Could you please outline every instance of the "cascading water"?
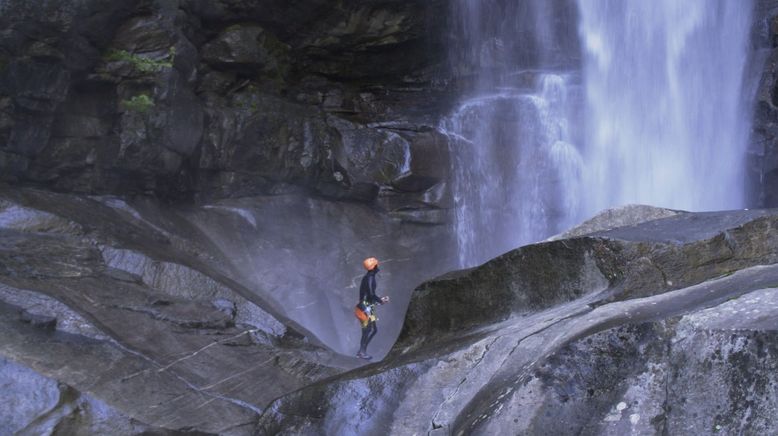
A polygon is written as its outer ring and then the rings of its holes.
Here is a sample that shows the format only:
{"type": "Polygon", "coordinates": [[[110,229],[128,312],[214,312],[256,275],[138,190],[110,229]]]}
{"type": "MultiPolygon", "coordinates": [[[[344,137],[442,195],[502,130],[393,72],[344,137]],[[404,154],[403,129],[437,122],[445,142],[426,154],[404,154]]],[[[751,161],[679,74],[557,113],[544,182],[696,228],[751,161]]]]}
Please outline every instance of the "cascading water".
{"type": "Polygon", "coordinates": [[[568,120],[572,112],[568,97],[573,75],[561,68],[566,38],[553,29],[552,20],[566,15],[558,2],[541,1],[459,0],[454,4],[455,30],[459,36],[452,48],[453,70],[470,78],[475,97],[465,98],[455,112],[441,122],[441,130],[449,134],[453,167],[453,192],[456,214],[455,228],[458,240],[460,267],[472,266],[518,246],[539,240],[557,231],[577,215],[578,189],[582,160],[572,143],[568,120]]]}
{"type": "Polygon", "coordinates": [[[610,206],[628,203],[640,203],[691,210],[705,210],[742,207],[744,186],[743,175],[749,111],[744,105],[743,85],[752,7],[751,1],[709,0],[630,0],[578,0],[580,15],[580,34],[584,57],[586,144],[585,200],[587,212],[592,213],[610,206]]]}
{"type": "Polygon", "coordinates": [[[456,212],[456,230],[459,246],[459,259],[461,266],[471,266],[518,246],[532,242],[557,230],[578,207],[576,190],[579,183],[582,162],[579,153],[569,142],[568,125],[565,114],[567,79],[562,75],[542,74],[537,77],[538,84],[535,90],[505,90],[497,94],[481,96],[464,102],[453,115],[443,121],[441,129],[449,134],[454,166],[454,184],[453,189],[456,212]]]}
{"type": "Polygon", "coordinates": [[[452,191],[455,204],[460,266],[472,266],[519,245],[540,240],[588,215],[613,206],[636,203],[691,210],[705,210],[742,207],[744,195],[744,160],[748,132],[749,96],[744,95],[744,75],[753,1],[703,0],[550,0],[455,0],[453,7],[452,71],[471,85],[471,93],[440,126],[451,138],[453,173],[452,191]],[[578,20],[577,42],[571,45],[568,33],[578,20]]]}

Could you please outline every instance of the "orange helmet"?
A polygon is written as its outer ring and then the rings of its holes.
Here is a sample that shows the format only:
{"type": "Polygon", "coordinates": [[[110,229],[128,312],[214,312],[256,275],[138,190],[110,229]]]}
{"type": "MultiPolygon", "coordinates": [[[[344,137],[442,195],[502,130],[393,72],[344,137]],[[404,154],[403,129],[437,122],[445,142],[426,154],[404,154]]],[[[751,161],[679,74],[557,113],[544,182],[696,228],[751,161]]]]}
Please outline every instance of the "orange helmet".
{"type": "Polygon", "coordinates": [[[377,265],[378,266],[379,262],[375,257],[371,257],[364,260],[363,263],[364,268],[369,271],[374,269],[377,265]]]}

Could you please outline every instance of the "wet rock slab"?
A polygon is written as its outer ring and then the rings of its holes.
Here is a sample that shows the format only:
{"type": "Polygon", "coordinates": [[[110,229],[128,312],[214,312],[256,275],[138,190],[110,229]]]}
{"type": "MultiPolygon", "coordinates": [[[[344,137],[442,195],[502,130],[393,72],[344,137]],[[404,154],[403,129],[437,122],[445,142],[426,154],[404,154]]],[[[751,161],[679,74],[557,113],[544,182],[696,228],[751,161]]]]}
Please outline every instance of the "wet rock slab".
{"type": "Polygon", "coordinates": [[[263,414],[257,431],[313,434],[354,431],[395,434],[536,434],[546,432],[592,434],[708,434],[712,432],[770,434],[778,430],[769,418],[775,406],[774,359],[778,276],[775,211],[735,211],[703,214],[683,214],[582,237],[523,247],[474,269],[444,276],[421,286],[413,297],[401,339],[384,361],[315,384],[277,400],[263,414]]]}
{"type": "Polygon", "coordinates": [[[578,429],[585,434],[623,434],[627,432],[699,432],[716,425],[730,432],[775,432],[768,420],[744,420],[748,413],[765,417],[772,408],[771,390],[734,387],[751,384],[771,386],[774,307],[772,287],[778,285],[776,211],[737,211],[699,214],[675,213],[668,217],[523,247],[470,270],[453,272],[423,284],[413,293],[399,341],[383,361],[363,367],[322,347],[314,333],[288,315],[280,301],[251,287],[240,263],[224,254],[241,244],[230,231],[246,228],[269,236],[257,239],[259,247],[283,260],[287,244],[297,245],[307,237],[274,232],[272,224],[291,210],[306,214],[312,203],[325,206],[315,228],[337,241],[345,235],[327,227],[333,218],[373,219],[381,232],[387,223],[359,204],[348,215],[329,209],[326,202],[290,196],[222,201],[200,208],[172,211],[150,202],[64,195],[32,190],[0,189],[0,323],[0,353],[7,362],[3,374],[25,374],[19,382],[64,405],[44,417],[45,401],[35,406],[23,395],[13,397],[27,408],[11,425],[20,428],[100,429],[105,415],[117,420],[116,434],[192,431],[226,434],[347,434],[358,432],[389,434],[496,434],[578,429]],[[55,380],[60,390],[52,390],[38,380],[55,380]],[[701,380],[698,373],[710,370],[715,377],[701,380]],[[699,407],[686,404],[692,397],[699,407]]]}
{"type": "Polygon", "coordinates": [[[0,216],[0,310],[0,356],[12,363],[3,367],[2,373],[23,386],[29,382],[36,386],[29,395],[49,395],[57,405],[56,413],[37,410],[46,404],[13,394],[20,407],[33,407],[22,415],[12,413],[13,428],[86,432],[134,434],[149,430],[162,432],[193,431],[224,434],[250,434],[259,414],[274,398],[336,373],[357,363],[339,357],[319,344],[313,335],[281,315],[275,318],[276,309],[229,277],[232,272],[206,240],[183,240],[161,227],[134,216],[130,207],[125,216],[95,200],[31,191],[4,191],[0,216]],[[45,387],[52,383],[61,385],[58,392],[45,387]],[[115,415],[114,428],[103,421],[115,415]]]}

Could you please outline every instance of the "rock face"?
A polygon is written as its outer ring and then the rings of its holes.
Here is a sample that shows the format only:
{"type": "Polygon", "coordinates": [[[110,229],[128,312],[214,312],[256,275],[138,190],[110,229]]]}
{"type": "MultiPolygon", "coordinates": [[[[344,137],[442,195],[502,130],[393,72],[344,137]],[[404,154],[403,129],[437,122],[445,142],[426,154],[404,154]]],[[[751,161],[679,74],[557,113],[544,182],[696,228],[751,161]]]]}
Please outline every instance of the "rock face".
{"type": "Polygon", "coordinates": [[[271,399],[359,364],[351,355],[358,349],[359,329],[353,313],[364,256],[378,252],[385,265],[379,279],[379,293],[393,297],[393,303],[380,309],[381,334],[370,347],[378,357],[388,350],[399,332],[408,294],[401,291],[429,274],[444,271],[451,248],[426,246],[423,239],[443,227],[418,226],[418,233],[364,205],[354,202],[345,207],[335,202],[293,195],[225,200],[196,207],[174,207],[143,198],[125,201],[113,196],[90,197],[0,186],[0,301],[4,302],[7,333],[0,342],[0,353],[4,357],[97,398],[140,422],[170,430],[192,427],[203,431],[241,434],[249,429],[232,426],[253,421],[271,399]],[[157,384],[160,404],[138,399],[148,383],[157,384]],[[44,349],[29,341],[29,335],[39,337],[44,349]],[[175,402],[162,401],[165,394],[179,397],[175,402]],[[94,383],[84,374],[99,375],[100,383],[94,383]],[[395,238],[375,243],[386,233],[395,238]]]}
{"type": "Polygon", "coordinates": [[[429,108],[442,100],[428,96],[436,92],[430,71],[443,60],[437,49],[445,16],[441,1],[350,1],[335,5],[317,0],[294,3],[273,0],[256,2],[187,0],[111,2],[94,0],[50,2],[33,9],[23,1],[0,2],[0,25],[6,30],[0,37],[0,166],[3,180],[84,193],[115,194],[151,194],[172,199],[208,199],[275,193],[292,185],[329,197],[371,202],[379,195],[379,186],[393,192],[395,178],[401,192],[421,193],[442,180],[438,171],[425,172],[425,156],[446,151],[446,144],[428,139],[434,123],[429,108]],[[365,168],[367,156],[380,162],[380,166],[365,168]],[[419,162],[410,168],[411,151],[419,162]],[[406,182],[412,174],[416,183],[406,182]]]}
{"type": "Polygon", "coordinates": [[[424,284],[414,293],[400,339],[386,360],[313,385],[275,401],[263,414],[258,433],[305,434],[371,432],[390,434],[523,434],[578,432],[584,434],[771,433],[778,429],[769,417],[776,406],[772,377],[776,299],[773,289],[778,283],[778,255],[774,232],[778,216],[769,210],[697,214],[687,213],[581,237],[522,247],[475,269],[448,275],[424,284]],[[557,262],[547,262],[552,253],[557,262]]]}
{"type": "MultiPolygon", "coordinates": [[[[508,42],[497,39],[500,29],[485,33],[479,47],[490,56],[466,55],[467,59],[448,58],[446,47],[462,45],[463,24],[456,20],[460,3],[412,0],[327,2],[307,0],[291,5],[283,1],[184,0],[108,2],[103,0],[47,2],[34,8],[22,0],[5,0],[0,5],[0,87],[0,176],[4,181],[90,194],[148,194],[176,200],[215,199],[277,193],[295,186],[324,197],[369,202],[379,199],[399,218],[425,223],[445,221],[445,200],[431,200],[445,190],[448,143],[436,128],[460,90],[467,88],[476,70],[502,71],[506,65],[475,65],[485,58],[533,69],[543,60],[547,66],[568,67],[578,64],[578,40],[569,23],[575,23],[577,11],[571,0],[518,3],[496,0],[484,6],[518,16],[527,37],[508,42]],[[537,22],[550,22],[552,29],[537,29],[537,22]],[[379,164],[366,166],[366,157],[379,164]]],[[[751,169],[756,192],[753,205],[773,205],[775,169],[774,134],[773,20],[775,1],[761,0],[756,15],[754,76],[761,74],[762,61],[768,57],[760,88],[751,169]]],[[[479,28],[491,29],[491,23],[476,23],[479,28]]]]}
{"type": "Polygon", "coordinates": [[[1,372],[14,381],[14,409],[3,409],[2,416],[13,428],[33,434],[53,428],[67,434],[70,427],[84,433],[134,434],[148,430],[173,431],[191,429],[220,434],[248,434],[265,405],[278,396],[354,365],[325,348],[315,335],[286,315],[271,295],[261,294],[242,284],[243,279],[206,237],[199,237],[195,227],[181,219],[172,224],[190,239],[184,239],[166,228],[176,216],[159,213],[156,223],[144,220],[136,210],[117,199],[91,199],[44,192],[16,189],[3,191],[0,209],[0,321],[3,325],[0,352],[6,361],[1,372]],[[52,398],[49,406],[38,398],[52,398]]]}
{"type": "Polygon", "coordinates": [[[757,102],[754,114],[754,126],[750,150],[749,174],[751,178],[751,185],[757,187],[755,197],[751,202],[765,207],[778,207],[778,128],[775,123],[778,116],[778,2],[771,0],[760,0],[756,9],[757,22],[754,27],[754,40],[757,54],[755,66],[751,68],[751,74],[760,78],[757,93],[757,102]]]}
{"type": "Polygon", "coordinates": [[[286,317],[295,320],[336,351],[350,355],[358,350],[359,328],[352,311],[359,294],[359,284],[364,270],[361,266],[361,260],[374,254],[382,261],[382,270],[378,276],[378,294],[392,297],[392,304],[379,308],[381,332],[372,345],[371,351],[379,355],[387,352],[399,332],[411,289],[429,275],[443,273],[451,262],[455,249],[443,226],[404,225],[358,202],[345,204],[295,195],[280,195],[272,197],[230,199],[210,204],[184,213],[225,255],[238,273],[252,289],[277,302],[286,317]]]}
{"type": "MultiPolygon", "coordinates": [[[[403,235],[362,204],[328,213],[327,200],[315,203],[318,218],[307,217],[312,199],[293,195],[225,200],[198,207],[173,207],[142,199],[124,201],[114,197],[88,197],[6,187],[0,190],[0,374],[12,395],[0,413],[3,424],[20,432],[139,434],[195,431],[222,434],[501,434],[578,431],[589,434],[729,432],[773,434],[774,313],[778,308],[773,289],[778,284],[777,213],[767,210],[696,213],[675,212],[668,217],[523,247],[470,270],[454,272],[423,284],[413,293],[398,342],[382,362],[357,368],[362,363],[331,350],[351,354],[358,338],[350,315],[353,288],[341,294],[325,288],[344,279],[355,287],[361,273],[348,277],[313,275],[296,267],[300,261],[321,271],[336,271],[363,254],[336,253],[320,259],[315,241],[296,253],[292,248],[311,238],[305,229],[293,234],[272,227],[284,221],[316,224],[312,232],[332,233],[320,241],[361,241],[380,231],[403,235]],[[375,223],[366,230],[355,226],[351,235],[332,223],[345,219],[375,223]],[[284,278],[289,288],[316,292],[277,292],[284,278]],[[340,343],[332,334],[350,338],[340,343]]],[[[405,259],[388,257],[385,270],[411,271],[405,259]]],[[[384,285],[410,279],[388,274],[379,281],[384,285]]],[[[378,316],[393,316],[389,305],[378,316]]],[[[419,240],[417,235],[407,234],[407,243],[419,240]]]]}
{"type": "Polygon", "coordinates": [[[6,360],[0,360],[0,382],[5,390],[4,405],[0,410],[0,423],[4,434],[155,434],[165,435],[177,433],[160,428],[155,428],[131,418],[93,397],[82,393],[65,384],[43,376],[27,368],[6,360]]]}

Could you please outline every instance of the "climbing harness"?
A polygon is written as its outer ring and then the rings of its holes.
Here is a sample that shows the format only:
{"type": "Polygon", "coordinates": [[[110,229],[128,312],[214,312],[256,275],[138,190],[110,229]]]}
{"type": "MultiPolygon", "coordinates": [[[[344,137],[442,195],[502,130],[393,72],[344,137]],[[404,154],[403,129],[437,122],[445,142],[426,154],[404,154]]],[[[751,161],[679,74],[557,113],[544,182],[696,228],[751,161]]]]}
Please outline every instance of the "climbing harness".
{"type": "Polygon", "coordinates": [[[355,306],[354,311],[356,317],[360,322],[362,328],[366,328],[369,322],[374,322],[378,320],[378,319],[373,312],[373,305],[365,302],[361,302],[355,306]]]}

